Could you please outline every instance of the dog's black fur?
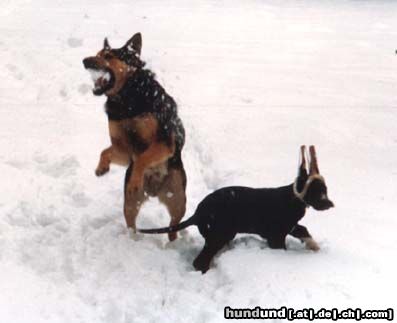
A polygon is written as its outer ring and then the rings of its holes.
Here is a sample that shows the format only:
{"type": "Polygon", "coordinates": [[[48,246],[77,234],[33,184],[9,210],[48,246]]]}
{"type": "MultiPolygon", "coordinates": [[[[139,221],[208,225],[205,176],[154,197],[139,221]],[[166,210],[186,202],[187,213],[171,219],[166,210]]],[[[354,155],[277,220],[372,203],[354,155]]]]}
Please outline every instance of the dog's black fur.
{"type": "MultiPolygon", "coordinates": [[[[237,233],[251,233],[259,235],[267,240],[270,248],[286,248],[285,239],[288,234],[305,241],[305,238],[311,238],[307,228],[298,224],[305,214],[307,207],[311,206],[318,210],[325,210],[334,206],[327,196],[327,188],[324,180],[313,167],[309,176],[302,161],[296,182],[290,185],[277,188],[265,188],[257,189],[238,186],[222,188],[208,195],[198,206],[193,216],[176,226],[158,229],[143,229],[138,231],[145,233],[159,233],[174,232],[195,224],[205,240],[205,246],[193,263],[194,267],[204,273],[208,270],[211,260],[221,248],[235,237],[237,233]],[[305,190],[303,197],[297,196],[305,190]]],[[[316,163],[314,148],[311,147],[312,163],[316,163]]]]}

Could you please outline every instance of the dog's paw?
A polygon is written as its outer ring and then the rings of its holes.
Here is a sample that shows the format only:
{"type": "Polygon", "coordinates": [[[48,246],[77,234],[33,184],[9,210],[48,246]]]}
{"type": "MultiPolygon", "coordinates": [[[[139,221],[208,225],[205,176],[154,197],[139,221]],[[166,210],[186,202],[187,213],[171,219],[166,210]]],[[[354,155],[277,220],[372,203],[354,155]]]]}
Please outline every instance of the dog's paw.
{"type": "Polygon", "coordinates": [[[143,238],[143,234],[139,233],[137,233],[135,229],[131,228],[129,228],[128,231],[129,236],[131,240],[138,241],[142,240],[143,238]]]}
{"type": "Polygon", "coordinates": [[[168,236],[169,242],[172,242],[176,240],[178,236],[177,233],[178,232],[171,232],[167,234],[169,235],[168,236]]]}
{"type": "Polygon", "coordinates": [[[99,177],[102,176],[108,172],[109,172],[109,167],[107,168],[100,168],[98,167],[95,171],[95,175],[99,177]]]}
{"type": "Polygon", "coordinates": [[[316,241],[314,239],[310,238],[306,238],[302,240],[305,242],[306,249],[314,251],[316,251],[316,252],[320,250],[320,248],[316,241]]]}
{"type": "Polygon", "coordinates": [[[174,249],[176,244],[175,243],[174,241],[167,241],[164,245],[162,249],[174,249]]]}

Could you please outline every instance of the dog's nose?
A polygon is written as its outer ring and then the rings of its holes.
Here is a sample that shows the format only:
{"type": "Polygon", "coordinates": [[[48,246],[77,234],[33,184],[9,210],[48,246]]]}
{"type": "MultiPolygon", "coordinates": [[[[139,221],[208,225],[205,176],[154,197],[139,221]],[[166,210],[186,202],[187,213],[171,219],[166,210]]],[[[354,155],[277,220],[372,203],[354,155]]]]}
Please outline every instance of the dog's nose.
{"type": "Polygon", "coordinates": [[[83,62],[84,67],[87,68],[88,62],[89,61],[88,58],[84,58],[82,62],[83,62]]]}
{"type": "Polygon", "coordinates": [[[333,202],[330,200],[328,200],[326,204],[328,210],[328,208],[333,208],[335,206],[333,202]]]}

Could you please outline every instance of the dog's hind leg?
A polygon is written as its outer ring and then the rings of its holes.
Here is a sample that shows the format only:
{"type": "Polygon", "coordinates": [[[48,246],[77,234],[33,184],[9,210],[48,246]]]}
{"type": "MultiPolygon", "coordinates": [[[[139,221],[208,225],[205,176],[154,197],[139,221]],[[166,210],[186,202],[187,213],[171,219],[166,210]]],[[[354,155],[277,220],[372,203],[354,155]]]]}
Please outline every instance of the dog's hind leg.
{"type": "Polygon", "coordinates": [[[128,228],[133,230],[134,233],[136,233],[136,218],[142,205],[146,199],[143,188],[136,191],[132,194],[128,194],[127,189],[127,185],[132,175],[133,163],[129,167],[126,172],[124,188],[124,193],[125,197],[124,202],[124,214],[126,222],[128,228]]]}
{"type": "Polygon", "coordinates": [[[142,153],[136,156],[134,160],[133,165],[132,175],[127,185],[127,194],[130,194],[135,191],[139,190],[143,188],[144,180],[144,174],[146,169],[150,167],[154,167],[164,162],[172,156],[174,152],[174,146],[171,147],[164,143],[158,142],[154,142],[142,153]]]}
{"type": "Polygon", "coordinates": [[[301,225],[297,224],[292,230],[289,234],[296,238],[300,239],[301,241],[305,243],[306,248],[310,250],[316,251],[320,250],[320,248],[316,241],[314,240],[308,231],[306,227],[301,225]]]}
{"type": "Polygon", "coordinates": [[[234,236],[219,236],[211,238],[206,238],[204,247],[200,253],[196,258],[193,263],[195,269],[200,271],[204,274],[209,268],[211,262],[213,258],[229,241],[233,240],[234,236]]]}
{"type": "MultiPolygon", "coordinates": [[[[185,213],[186,209],[186,196],[185,192],[186,182],[186,175],[183,167],[178,169],[170,169],[166,179],[161,190],[158,195],[160,201],[165,204],[168,210],[171,217],[170,226],[178,225],[185,213]]],[[[170,232],[168,235],[170,241],[176,240],[177,236],[177,232],[170,232]]]]}

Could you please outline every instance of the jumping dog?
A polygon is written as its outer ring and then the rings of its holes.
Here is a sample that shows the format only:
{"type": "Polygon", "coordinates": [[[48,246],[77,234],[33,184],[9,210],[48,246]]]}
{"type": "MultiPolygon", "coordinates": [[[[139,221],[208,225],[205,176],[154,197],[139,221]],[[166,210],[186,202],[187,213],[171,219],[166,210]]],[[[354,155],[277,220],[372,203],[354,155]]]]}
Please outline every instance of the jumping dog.
{"type": "MultiPolygon", "coordinates": [[[[109,171],[110,163],[128,166],[125,178],[124,192],[124,213],[127,227],[136,233],[136,218],[143,202],[150,196],[157,196],[161,202],[165,204],[171,216],[170,226],[176,226],[184,216],[186,200],[185,192],[186,184],[186,176],[182,161],[181,154],[185,139],[185,132],[181,121],[177,114],[177,105],[174,100],[157,81],[153,72],[144,68],[145,64],[141,59],[142,38],[140,33],[136,33],[122,48],[112,49],[105,37],[103,48],[94,56],[88,57],[83,60],[84,67],[91,72],[94,83],[93,95],[106,95],[105,111],[108,119],[111,146],[102,151],[96,171],[96,176],[101,176],[109,171]]],[[[169,232],[169,240],[176,240],[176,232],[169,232]]]]}
{"type": "Polygon", "coordinates": [[[324,178],[320,175],[314,146],[310,146],[310,170],[308,175],[306,167],[306,147],[302,145],[300,153],[301,159],[297,177],[293,183],[287,186],[275,188],[263,188],[257,189],[239,186],[222,188],[208,195],[198,206],[193,216],[178,225],[157,229],[143,229],[138,231],[145,233],[164,233],[175,232],[195,224],[206,241],[204,247],[193,263],[194,267],[204,273],[208,270],[212,259],[219,250],[235,237],[237,233],[250,233],[257,234],[266,239],[270,248],[286,249],[285,239],[288,234],[293,236],[305,243],[307,248],[316,251],[320,248],[306,228],[298,223],[304,216],[307,208],[311,206],[317,210],[325,210],[334,206],[333,202],[327,197],[327,188],[324,178]]]}

